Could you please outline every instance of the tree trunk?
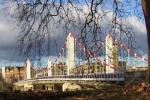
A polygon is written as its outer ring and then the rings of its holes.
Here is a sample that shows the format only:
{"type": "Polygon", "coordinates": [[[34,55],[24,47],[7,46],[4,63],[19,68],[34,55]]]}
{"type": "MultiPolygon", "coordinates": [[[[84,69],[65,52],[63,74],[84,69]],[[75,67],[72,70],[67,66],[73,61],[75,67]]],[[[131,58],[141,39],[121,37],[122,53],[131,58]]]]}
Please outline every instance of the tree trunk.
{"type": "Polygon", "coordinates": [[[148,46],[148,68],[146,76],[146,82],[149,82],[150,80],[150,0],[141,0],[142,4],[142,6],[144,14],[146,26],[147,32],[148,46]]]}

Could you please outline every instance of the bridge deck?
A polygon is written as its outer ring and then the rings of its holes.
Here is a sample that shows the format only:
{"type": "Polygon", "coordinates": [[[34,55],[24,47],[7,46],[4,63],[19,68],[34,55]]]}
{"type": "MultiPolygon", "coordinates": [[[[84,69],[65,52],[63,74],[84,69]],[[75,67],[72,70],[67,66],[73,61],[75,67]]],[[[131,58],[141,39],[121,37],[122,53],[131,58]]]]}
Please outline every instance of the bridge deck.
{"type": "Polygon", "coordinates": [[[24,80],[16,82],[17,83],[24,83],[28,82],[41,81],[124,81],[125,77],[124,79],[124,73],[117,73],[113,74],[98,74],[84,75],[64,75],[50,76],[43,77],[30,79],[26,80],[24,80]]]}

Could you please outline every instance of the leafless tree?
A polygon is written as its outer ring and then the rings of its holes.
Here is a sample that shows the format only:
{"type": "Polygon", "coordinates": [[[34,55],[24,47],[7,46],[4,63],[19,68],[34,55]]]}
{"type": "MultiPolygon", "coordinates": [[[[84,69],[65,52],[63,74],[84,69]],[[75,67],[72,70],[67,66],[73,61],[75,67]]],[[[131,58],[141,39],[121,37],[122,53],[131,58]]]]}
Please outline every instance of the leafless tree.
{"type": "MultiPolygon", "coordinates": [[[[14,6],[15,10],[13,15],[17,20],[21,28],[21,31],[18,37],[19,47],[19,51],[25,55],[29,56],[33,56],[38,55],[39,61],[42,56],[46,55],[48,56],[51,54],[54,43],[58,44],[57,43],[55,36],[57,32],[58,34],[66,37],[69,32],[73,32],[82,44],[92,53],[99,47],[99,43],[103,42],[102,38],[107,32],[112,34],[121,41],[125,41],[129,48],[133,47],[135,43],[134,38],[135,34],[130,24],[128,23],[127,18],[133,14],[137,15],[140,18],[142,18],[142,10],[140,9],[141,5],[141,1],[135,0],[79,0],[5,0],[9,3],[14,6]],[[135,11],[133,12],[130,10],[133,3],[134,3],[133,9],[135,11]],[[102,26],[105,22],[106,26],[102,26]],[[47,51],[47,53],[44,52],[47,51]]],[[[142,0],[143,2],[145,1],[147,5],[150,4],[148,0],[142,0]]],[[[145,16],[147,16],[149,9],[145,10],[145,16]]],[[[149,16],[144,19],[148,22],[149,16]]],[[[147,26],[149,23],[146,23],[147,26]]]]}

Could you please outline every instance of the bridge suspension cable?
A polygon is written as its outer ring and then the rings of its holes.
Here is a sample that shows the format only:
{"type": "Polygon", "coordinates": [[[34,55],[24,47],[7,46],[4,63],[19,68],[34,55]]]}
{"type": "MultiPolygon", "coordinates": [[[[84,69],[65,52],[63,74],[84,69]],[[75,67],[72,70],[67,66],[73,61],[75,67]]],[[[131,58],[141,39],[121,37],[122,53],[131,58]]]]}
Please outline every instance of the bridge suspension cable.
{"type": "MultiPolygon", "coordinates": [[[[94,51],[94,53],[92,53],[81,44],[73,34],[70,35],[74,38],[75,44],[75,48],[78,44],[79,48],[78,50],[81,52],[82,49],[83,51],[82,50],[83,54],[82,53],[78,53],[79,54],[79,65],[81,65],[81,59],[80,57],[83,56],[85,58],[86,54],[90,55],[89,56],[88,59],[88,63],[90,64],[92,63],[91,58],[95,59],[97,65],[97,61],[98,62],[104,65],[105,66],[110,66],[110,68],[112,68],[116,70],[117,70],[117,67],[113,65],[108,65],[106,62],[99,59],[96,54],[100,51],[101,48],[102,50],[102,54],[106,53],[105,52],[105,48],[106,49],[104,45],[106,45],[105,43],[106,39],[103,40],[97,50],[94,51]]],[[[135,58],[139,57],[137,58],[139,58],[145,61],[148,61],[147,58],[145,58],[142,56],[134,52],[130,49],[128,48],[124,45],[111,35],[109,36],[114,40],[116,44],[120,46],[121,53],[122,67],[124,66],[123,64],[124,58],[124,54],[123,50],[124,48],[127,52],[127,62],[131,61],[130,60],[130,54],[134,55],[135,58]]],[[[62,48],[61,49],[61,50],[58,55],[53,64],[54,68],[55,66],[57,70],[61,72],[63,72],[63,70],[57,66],[56,65],[56,64],[60,57],[61,59],[61,56],[64,61],[65,57],[65,50],[67,42],[67,40],[66,40],[62,48]]],[[[77,55],[77,50],[76,48],[75,51],[75,55],[77,55]]],[[[83,62],[85,63],[85,59],[84,58],[83,62]]],[[[136,62],[137,62],[137,59],[136,58],[136,62]]]]}
{"type": "MultiPolygon", "coordinates": [[[[75,41],[84,51],[85,52],[89,54],[90,56],[100,63],[102,63],[107,66],[109,66],[107,63],[101,60],[92,54],[91,55],[90,51],[87,50],[76,38],[73,34],[71,34],[75,40],[75,41]]],[[[110,64],[110,68],[112,68],[116,70],[118,69],[114,66],[112,64],[111,66],[110,64]]]]}
{"type": "Polygon", "coordinates": [[[136,54],[136,58],[137,57],[142,59],[143,57],[145,61],[148,61],[148,59],[136,53],[130,49],[125,46],[125,45],[120,42],[115,38],[111,35],[109,36],[113,37],[111,38],[115,40],[117,44],[126,50],[129,50],[130,53],[134,55],[136,54]]]}

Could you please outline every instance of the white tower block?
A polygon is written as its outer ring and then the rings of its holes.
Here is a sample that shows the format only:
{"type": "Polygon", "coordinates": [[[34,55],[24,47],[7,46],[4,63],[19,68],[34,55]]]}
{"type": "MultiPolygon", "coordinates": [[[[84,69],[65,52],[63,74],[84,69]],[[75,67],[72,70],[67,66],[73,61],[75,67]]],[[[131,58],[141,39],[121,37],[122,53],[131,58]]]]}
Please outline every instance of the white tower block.
{"type": "Polygon", "coordinates": [[[51,65],[52,67],[52,61],[50,60],[48,60],[48,76],[52,76],[52,70],[51,65]]]}
{"type": "Polygon", "coordinates": [[[6,70],[5,72],[6,68],[4,67],[2,67],[2,78],[5,79],[5,74],[6,70]]]}
{"type": "Polygon", "coordinates": [[[32,65],[30,59],[28,57],[27,62],[27,64],[26,69],[27,67],[26,71],[27,79],[31,79],[31,67],[32,65]]]}
{"type": "Polygon", "coordinates": [[[75,43],[74,39],[71,34],[70,32],[67,38],[67,46],[66,44],[67,48],[67,75],[70,75],[73,70],[75,67],[75,43]]]}
{"type": "Polygon", "coordinates": [[[114,73],[114,69],[110,68],[111,65],[113,65],[113,41],[109,33],[106,37],[106,64],[110,65],[108,66],[106,66],[106,73],[114,73]]]}

